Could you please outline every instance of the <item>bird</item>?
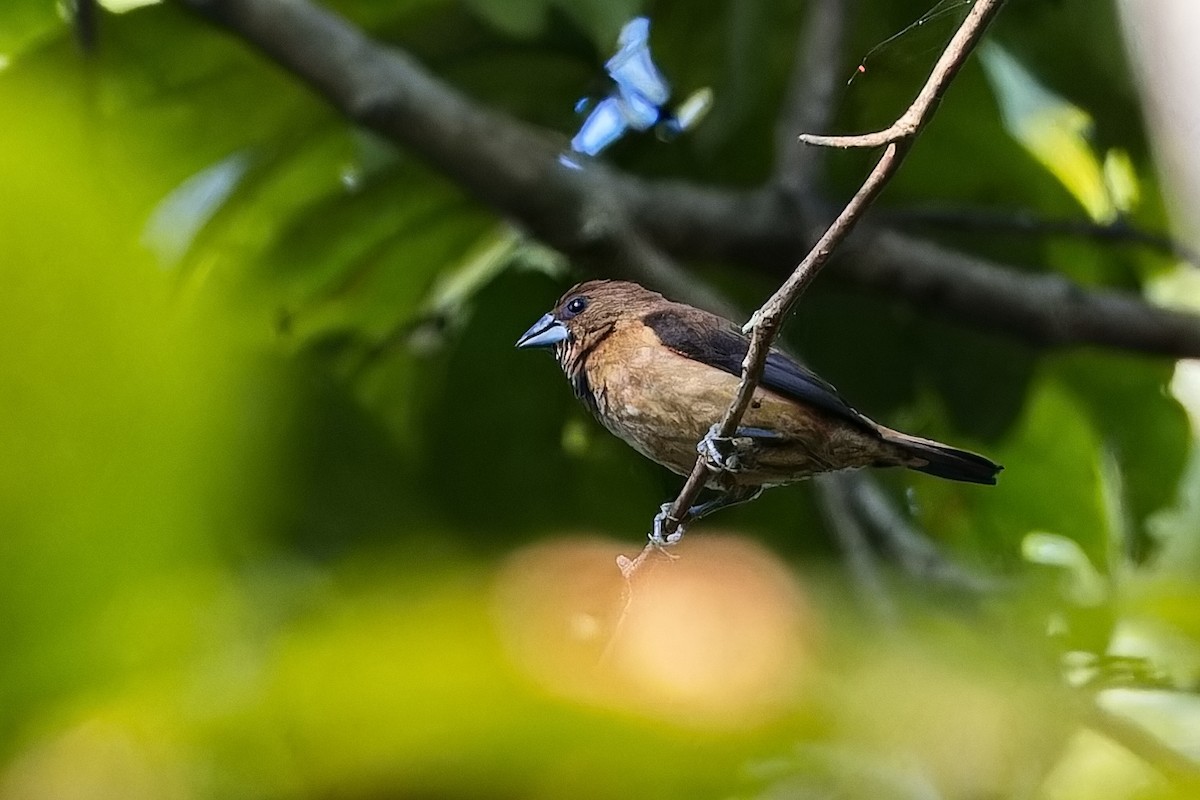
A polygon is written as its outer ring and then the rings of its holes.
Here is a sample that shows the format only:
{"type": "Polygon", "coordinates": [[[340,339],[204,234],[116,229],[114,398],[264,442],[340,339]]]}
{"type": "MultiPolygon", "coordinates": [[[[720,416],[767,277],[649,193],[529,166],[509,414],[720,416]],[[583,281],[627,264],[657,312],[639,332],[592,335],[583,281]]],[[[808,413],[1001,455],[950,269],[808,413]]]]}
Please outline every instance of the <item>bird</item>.
{"type": "Polygon", "coordinates": [[[662,534],[670,503],[664,504],[655,520],[651,541],[662,545],[679,539],[686,524],[728,506],[756,499],[765,488],[789,484],[823,473],[871,467],[903,467],[944,479],[994,486],[1002,467],[984,456],[880,425],[848,404],[828,382],[779,349],[770,349],[760,383],[740,424],[729,438],[718,437],[719,423],[740,386],[742,365],[750,340],[732,321],[707,311],[671,300],[638,284],[619,280],[590,280],[575,285],[516,341],[517,348],[551,348],[577,397],[605,427],[644,456],[678,474],[689,475],[699,455],[706,457],[711,470],[706,486],[716,497],[689,508],[669,538],[662,534]]]}

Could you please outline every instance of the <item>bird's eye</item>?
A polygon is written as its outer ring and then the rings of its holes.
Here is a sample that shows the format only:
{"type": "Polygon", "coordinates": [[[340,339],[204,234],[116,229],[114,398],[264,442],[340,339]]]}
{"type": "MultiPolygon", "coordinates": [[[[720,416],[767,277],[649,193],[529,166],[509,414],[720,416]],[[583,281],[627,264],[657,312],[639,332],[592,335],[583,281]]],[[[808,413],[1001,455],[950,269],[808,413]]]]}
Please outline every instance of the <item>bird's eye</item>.
{"type": "Polygon", "coordinates": [[[568,316],[575,316],[584,310],[587,306],[588,302],[585,297],[575,297],[566,304],[565,311],[568,316]]]}

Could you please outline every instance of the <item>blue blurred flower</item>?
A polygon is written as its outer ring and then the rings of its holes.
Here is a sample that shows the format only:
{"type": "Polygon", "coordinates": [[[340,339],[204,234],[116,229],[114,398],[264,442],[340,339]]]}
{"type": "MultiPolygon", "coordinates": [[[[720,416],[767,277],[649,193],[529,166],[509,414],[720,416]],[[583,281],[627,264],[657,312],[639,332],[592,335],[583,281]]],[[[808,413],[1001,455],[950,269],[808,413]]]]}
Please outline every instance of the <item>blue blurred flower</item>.
{"type": "MultiPolygon", "coordinates": [[[[649,47],[649,19],[638,16],[623,27],[618,39],[618,51],[605,63],[606,70],[614,83],[614,91],[594,107],[571,142],[572,151],[594,157],[630,130],[645,131],[665,118],[672,133],[685,130],[697,121],[702,113],[690,113],[686,122],[662,111],[670,96],[670,87],[653,61],[649,47]]],[[[579,168],[577,164],[565,155],[561,160],[567,167],[579,168]]],[[[577,111],[587,107],[586,100],[576,105],[577,111]]],[[[706,88],[706,102],[710,102],[711,94],[706,88]]]]}

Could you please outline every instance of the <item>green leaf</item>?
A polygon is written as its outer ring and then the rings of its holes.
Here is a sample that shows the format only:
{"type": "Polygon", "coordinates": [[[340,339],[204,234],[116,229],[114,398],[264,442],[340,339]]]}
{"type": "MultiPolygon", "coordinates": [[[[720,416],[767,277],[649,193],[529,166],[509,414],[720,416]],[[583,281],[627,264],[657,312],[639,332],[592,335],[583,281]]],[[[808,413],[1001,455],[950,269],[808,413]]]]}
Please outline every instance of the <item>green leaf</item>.
{"type": "MultiPolygon", "coordinates": [[[[1004,466],[996,487],[980,487],[922,478],[914,479],[915,496],[923,524],[949,542],[1012,559],[1018,552],[1022,541],[1029,532],[1040,531],[1061,535],[1077,542],[1092,562],[1107,570],[1108,548],[1108,523],[1102,501],[1098,459],[1102,442],[1086,415],[1085,407],[1063,383],[1042,377],[1031,385],[1031,393],[1015,428],[1004,441],[986,448],[987,455],[1004,466]]],[[[972,449],[973,444],[939,429],[924,428],[913,432],[972,449]]]]}
{"type": "Polygon", "coordinates": [[[1145,525],[1148,517],[1173,503],[1191,448],[1190,426],[1182,408],[1169,392],[1172,365],[1130,356],[1095,352],[1055,356],[1050,367],[1071,390],[1082,411],[1100,438],[1103,448],[1112,454],[1121,477],[1123,503],[1132,522],[1134,541],[1126,543],[1134,555],[1144,555],[1148,548],[1145,525]]]}
{"type": "Polygon", "coordinates": [[[64,27],[64,19],[56,4],[47,0],[8,0],[0,6],[0,72],[24,51],[39,41],[43,41],[61,32],[64,27]]]}

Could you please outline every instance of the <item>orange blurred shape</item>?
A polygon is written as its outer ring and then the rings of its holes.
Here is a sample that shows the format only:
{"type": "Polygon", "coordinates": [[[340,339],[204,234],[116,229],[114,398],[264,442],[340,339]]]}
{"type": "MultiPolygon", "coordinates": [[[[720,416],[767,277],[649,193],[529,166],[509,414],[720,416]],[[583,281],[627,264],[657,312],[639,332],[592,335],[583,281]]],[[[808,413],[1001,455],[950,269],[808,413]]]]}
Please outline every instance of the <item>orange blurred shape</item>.
{"type": "Polygon", "coordinates": [[[498,570],[496,604],[500,633],[517,667],[549,692],[585,703],[707,728],[741,728],[759,724],[793,709],[811,669],[818,626],[801,587],[787,567],[775,556],[753,542],[734,536],[692,535],[666,552],[652,552],[627,579],[616,562],[630,545],[610,540],[575,538],[537,544],[517,552],[498,570]]]}

